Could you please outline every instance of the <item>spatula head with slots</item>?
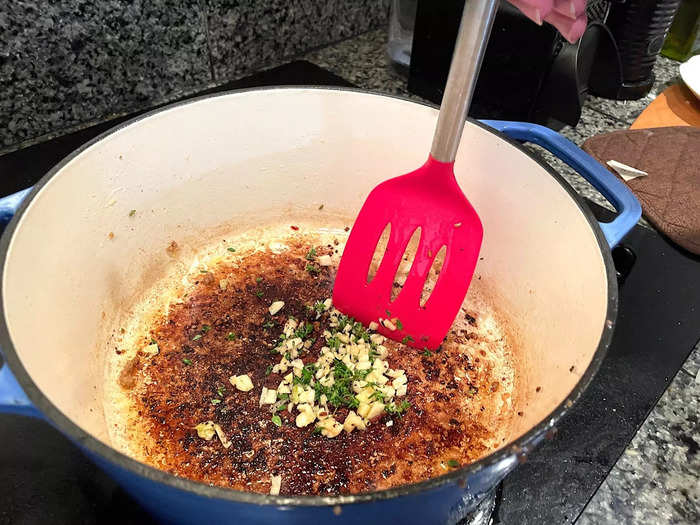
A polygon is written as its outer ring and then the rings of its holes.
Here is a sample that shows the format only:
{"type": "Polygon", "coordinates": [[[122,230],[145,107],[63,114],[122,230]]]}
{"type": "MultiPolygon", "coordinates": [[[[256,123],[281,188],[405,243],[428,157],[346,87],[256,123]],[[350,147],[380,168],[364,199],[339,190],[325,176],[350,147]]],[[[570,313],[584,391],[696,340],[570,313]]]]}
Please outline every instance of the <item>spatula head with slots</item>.
{"type": "Polygon", "coordinates": [[[333,293],[334,307],[366,324],[377,322],[383,335],[417,348],[435,349],[442,343],[465,298],[477,261],[482,239],[482,225],[476,212],[458,186],[453,171],[453,163],[438,162],[431,157],[422,167],[415,171],[383,182],[370,193],[353,226],[339,266],[333,293]],[[392,290],[398,269],[412,235],[420,226],[420,238],[417,250],[405,281],[396,298],[392,302],[392,290]],[[444,245],[446,249],[445,258],[436,283],[425,304],[421,306],[421,296],[435,257],[444,245]],[[388,245],[374,277],[369,282],[368,275],[377,244],[388,223],[390,227],[388,245]]]}
{"type": "Polygon", "coordinates": [[[457,314],[466,295],[477,261],[482,239],[482,226],[478,216],[456,182],[453,167],[478,73],[498,5],[497,0],[470,0],[465,5],[428,161],[416,171],[383,182],[372,191],[363,206],[351,232],[340,263],[334,287],[333,302],[338,309],[366,324],[377,321],[380,333],[418,348],[435,349],[441,344],[457,314]],[[411,237],[420,226],[421,231],[417,251],[405,281],[396,298],[392,300],[392,290],[397,272],[411,237]],[[445,258],[436,283],[426,302],[421,306],[421,296],[435,257],[446,246],[445,258]],[[375,275],[370,281],[368,275],[377,244],[388,223],[390,227],[388,245],[375,275]]]}

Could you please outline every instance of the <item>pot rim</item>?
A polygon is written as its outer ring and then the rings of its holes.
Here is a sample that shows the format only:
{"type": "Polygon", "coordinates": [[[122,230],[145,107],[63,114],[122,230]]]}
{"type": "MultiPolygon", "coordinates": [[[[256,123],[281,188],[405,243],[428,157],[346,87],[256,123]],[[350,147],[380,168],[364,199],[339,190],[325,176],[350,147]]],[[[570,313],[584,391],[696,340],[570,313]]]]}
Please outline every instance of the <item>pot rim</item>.
{"type": "Polygon", "coordinates": [[[5,361],[27,396],[48,421],[82,449],[126,470],[155,482],[202,497],[219,499],[233,502],[277,506],[302,506],[313,507],[343,505],[384,500],[412,495],[452,483],[465,487],[469,477],[508,460],[514,461],[514,455],[527,454],[561,418],[581,396],[599,369],[611,340],[618,307],[618,287],[610,250],[597,221],[576,191],[545,161],[516,141],[476,120],[468,118],[469,122],[495,135],[520,151],[538,164],[564,188],[587,220],[595,236],[605,265],[608,297],[605,321],[597,348],[589,365],[570,393],[541,421],[512,442],[479,460],[439,476],[422,481],[377,491],[348,495],[326,496],[275,496],[215,486],[179,477],[136,460],[95,438],[72,421],[45,396],[31,378],[19,359],[9,334],[3,298],[4,292],[3,286],[6,259],[16,228],[31,202],[46,184],[72,160],[97,142],[130,125],[165,111],[210,99],[248,92],[262,92],[284,90],[338,91],[397,99],[437,109],[436,105],[409,99],[405,97],[348,87],[295,85],[245,88],[201,96],[177,102],[145,113],[115,126],[82,145],[59,162],[36,183],[7,226],[0,241],[0,344],[5,361]]]}

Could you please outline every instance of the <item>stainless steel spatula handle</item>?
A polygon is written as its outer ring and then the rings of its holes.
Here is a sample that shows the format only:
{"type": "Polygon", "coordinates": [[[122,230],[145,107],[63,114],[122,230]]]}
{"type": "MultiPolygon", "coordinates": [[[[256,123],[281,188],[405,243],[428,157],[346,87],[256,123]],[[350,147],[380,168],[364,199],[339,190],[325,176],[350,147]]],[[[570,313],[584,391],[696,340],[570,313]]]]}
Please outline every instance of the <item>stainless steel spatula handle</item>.
{"type": "Polygon", "coordinates": [[[431,149],[432,158],[442,162],[450,162],[454,161],[471,101],[475,85],[498,5],[498,0],[467,0],[464,9],[438,119],[431,149]]]}

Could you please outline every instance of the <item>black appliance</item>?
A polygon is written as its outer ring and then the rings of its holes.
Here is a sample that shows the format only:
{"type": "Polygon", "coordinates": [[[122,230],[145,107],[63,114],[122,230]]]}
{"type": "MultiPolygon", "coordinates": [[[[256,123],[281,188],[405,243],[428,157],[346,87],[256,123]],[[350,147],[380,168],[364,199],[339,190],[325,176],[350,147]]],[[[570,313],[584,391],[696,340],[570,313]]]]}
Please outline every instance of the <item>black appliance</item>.
{"type": "Polygon", "coordinates": [[[596,86],[592,86],[591,92],[607,98],[625,100],[639,99],[649,92],[655,81],[653,68],[675,15],[682,0],[618,0],[612,3],[606,22],[615,40],[619,54],[622,71],[621,80],[608,77],[600,77],[596,86]]]}
{"type": "MultiPolygon", "coordinates": [[[[534,450],[525,463],[508,476],[484,507],[498,524],[519,525],[574,522],[688,356],[700,336],[700,259],[682,251],[652,230],[637,225],[613,254],[621,289],[616,330],[606,358],[586,393],[559,424],[557,433],[534,450]]],[[[11,524],[149,524],[155,522],[121,488],[76,449],[68,440],[42,420],[0,414],[0,525],[11,524]]],[[[34,184],[55,163],[91,138],[137,114],[133,114],[0,157],[0,197],[34,184]]],[[[319,85],[351,87],[351,83],[308,62],[297,61],[197,94],[266,85],[319,85]]],[[[610,211],[590,203],[598,218],[608,220],[610,211]]]]}
{"type": "MultiPolygon", "coordinates": [[[[619,60],[613,38],[604,23],[611,3],[607,0],[590,0],[587,12],[590,22],[586,32],[576,44],[569,44],[550,24],[536,25],[507,2],[502,2],[497,13],[474,94],[470,116],[477,118],[491,118],[535,122],[557,129],[566,124],[573,126],[578,122],[587,91],[589,78],[612,75],[616,80],[621,77],[619,60]]],[[[415,19],[407,90],[438,104],[441,100],[465,0],[418,0],[415,19]]]]}
{"type": "MultiPolygon", "coordinates": [[[[575,126],[588,93],[614,99],[637,99],[647,94],[654,82],[653,67],[680,0],[590,0],[587,7],[589,23],[585,33],[577,43],[571,45],[549,24],[537,26],[507,2],[502,2],[495,20],[476,87],[470,115],[476,118],[490,118],[536,122],[558,130],[566,124],[575,126]]],[[[438,104],[441,100],[465,0],[418,0],[416,10],[407,90],[438,104]]]]}

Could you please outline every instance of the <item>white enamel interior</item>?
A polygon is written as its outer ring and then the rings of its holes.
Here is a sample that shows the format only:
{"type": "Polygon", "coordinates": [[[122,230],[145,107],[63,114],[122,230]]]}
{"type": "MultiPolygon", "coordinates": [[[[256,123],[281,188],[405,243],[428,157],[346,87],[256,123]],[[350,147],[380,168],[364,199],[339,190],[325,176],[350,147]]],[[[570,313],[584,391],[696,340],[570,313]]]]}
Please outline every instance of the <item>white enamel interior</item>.
{"type": "MultiPolygon", "coordinates": [[[[325,209],[355,215],[369,190],[383,179],[417,168],[427,157],[437,113],[434,109],[396,99],[341,90],[277,89],[245,92],[205,99],[160,112],[113,133],[73,158],[41,189],[20,221],[12,239],[3,274],[3,303],[12,342],[26,370],[50,401],[87,432],[108,443],[101,402],[106,321],[130,303],[137,293],[163,274],[170,261],[164,249],[172,238],[204,238],[224,225],[250,223],[324,203],[325,209]]],[[[493,288],[493,298],[509,319],[511,333],[522,349],[519,377],[525,393],[517,435],[542,420],[566,397],[590,363],[603,329],[608,298],[605,265],[592,229],[571,197],[540,165],[504,141],[477,126],[467,124],[455,168],[461,186],[482,219],[485,231],[482,258],[475,272],[493,288]]]]}

